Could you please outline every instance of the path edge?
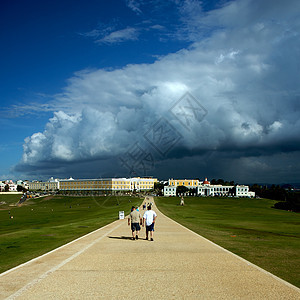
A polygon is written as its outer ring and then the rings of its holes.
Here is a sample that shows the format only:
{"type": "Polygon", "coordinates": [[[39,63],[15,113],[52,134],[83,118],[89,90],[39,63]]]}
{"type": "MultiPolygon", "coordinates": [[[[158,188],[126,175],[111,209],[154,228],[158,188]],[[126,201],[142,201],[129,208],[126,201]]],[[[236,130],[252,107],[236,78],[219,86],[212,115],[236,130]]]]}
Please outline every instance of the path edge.
{"type": "Polygon", "coordinates": [[[82,239],[99,231],[104,229],[110,225],[114,224],[112,223],[116,223],[121,220],[118,219],[99,228],[90,232],[71,241],[67,243],[41,255],[30,260],[12,268],[3,272],[4,273],[0,273],[0,277],[4,276],[16,270],[34,262],[42,258],[68,246],[82,239]]]}

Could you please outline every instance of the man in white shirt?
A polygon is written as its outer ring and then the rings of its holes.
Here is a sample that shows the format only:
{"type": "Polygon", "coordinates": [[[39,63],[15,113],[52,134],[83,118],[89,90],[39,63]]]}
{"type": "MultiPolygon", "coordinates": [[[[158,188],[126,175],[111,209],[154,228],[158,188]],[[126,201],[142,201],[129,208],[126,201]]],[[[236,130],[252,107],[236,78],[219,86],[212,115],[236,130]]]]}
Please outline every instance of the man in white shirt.
{"type": "Polygon", "coordinates": [[[152,210],[150,204],[147,208],[147,211],[144,213],[143,218],[143,227],[144,227],[146,223],[146,240],[148,240],[148,233],[150,232],[151,241],[153,241],[154,226],[156,218],[157,218],[157,214],[152,210]]]}

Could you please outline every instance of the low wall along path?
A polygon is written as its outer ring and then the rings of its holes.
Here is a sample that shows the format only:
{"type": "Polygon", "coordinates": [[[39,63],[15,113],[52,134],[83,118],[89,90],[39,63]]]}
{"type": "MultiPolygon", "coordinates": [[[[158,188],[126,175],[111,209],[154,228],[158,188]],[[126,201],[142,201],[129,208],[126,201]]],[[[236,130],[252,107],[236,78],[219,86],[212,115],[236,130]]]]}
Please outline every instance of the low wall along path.
{"type": "MultiPolygon", "coordinates": [[[[134,241],[130,239],[131,235],[130,228],[127,224],[127,219],[116,221],[85,236],[29,262],[1,274],[0,279],[0,299],[174,299],[300,299],[300,289],[255,266],[171,220],[158,211],[154,204],[153,208],[157,213],[158,217],[155,225],[154,242],[145,240],[145,228],[141,231],[139,240],[134,241]]],[[[154,201],[150,197],[147,202],[154,201]]],[[[144,210],[140,209],[141,215],[144,210]]]]}

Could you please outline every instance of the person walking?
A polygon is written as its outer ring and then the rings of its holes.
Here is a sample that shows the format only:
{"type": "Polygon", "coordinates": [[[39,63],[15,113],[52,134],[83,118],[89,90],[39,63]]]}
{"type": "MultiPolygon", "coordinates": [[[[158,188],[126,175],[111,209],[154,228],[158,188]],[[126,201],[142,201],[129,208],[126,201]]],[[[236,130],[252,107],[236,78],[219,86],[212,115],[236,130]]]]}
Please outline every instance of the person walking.
{"type": "Polygon", "coordinates": [[[138,238],[139,232],[141,228],[140,229],[140,224],[142,220],[140,213],[136,209],[136,207],[132,206],[131,212],[128,219],[128,225],[129,227],[131,222],[132,240],[138,240],[138,238]]]}
{"type": "Polygon", "coordinates": [[[146,223],[146,240],[148,240],[149,234],[150,231],[150,237],[152,242],[153,240],[154,226],[156,218],[157,218],[157,214],[152,209],[150,205],[147,207],[147,211],[144,213],[143,218],[143,227],[144,227],[146,223]]]}

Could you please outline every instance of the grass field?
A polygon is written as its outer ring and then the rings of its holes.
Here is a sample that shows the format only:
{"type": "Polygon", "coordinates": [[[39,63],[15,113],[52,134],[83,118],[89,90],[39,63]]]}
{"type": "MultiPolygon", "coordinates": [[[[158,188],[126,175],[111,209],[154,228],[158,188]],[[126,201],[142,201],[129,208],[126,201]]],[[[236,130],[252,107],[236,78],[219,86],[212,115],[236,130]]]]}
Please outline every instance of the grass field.
{"type": "Polygon", "coordinates": [[[300,215],[292,212],[278,210],[271,208],[276,201],[261,199],[212,198],[208,197],[198,198],[185,198],[185,206],[179,206],[180,199],[173,197],[166,198],[160,197],[155,200],[158,207],[161,212],[197,233],[268,271],[293,284],[300,288],[300,215]]]}
{"type": "Polygon", "coordinates": [[[85,234],[103,226],[117,219],[119,211],[125,211],[125,215],[129,213],[132,205],[140,205],[142,201],[140,198],[126,196],[120,197],[113,196],[105,197],[65,197],[59,196],[33,199],[27,200],[21,207],[9,206],[19,201],[21,195],[0,195],[0,202],[4,201],[7,203],[0,206],[0,251],[1,255],[0,266],[0,273],[56,248],[85,234]]]}

